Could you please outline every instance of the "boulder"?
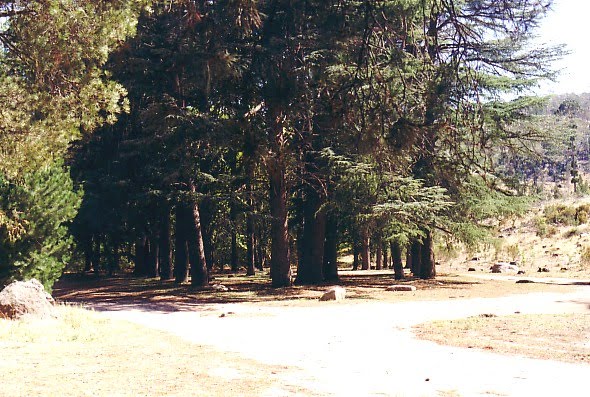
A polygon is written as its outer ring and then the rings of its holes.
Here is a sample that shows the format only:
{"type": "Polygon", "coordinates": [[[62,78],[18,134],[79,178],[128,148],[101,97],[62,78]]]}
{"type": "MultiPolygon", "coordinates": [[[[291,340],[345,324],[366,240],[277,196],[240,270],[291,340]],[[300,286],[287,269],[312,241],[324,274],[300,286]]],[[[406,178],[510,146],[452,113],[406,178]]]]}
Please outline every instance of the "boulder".
{"type": "Polygon", "coordinates": [[[386,288],[386,291],[398,291],[407,292],[416,291],[416,287],[415,286],[407,285],[393,285],[386,288]]]}
{"type": "Polygon", "coordinates": [[[516,273],[520,270],[518,266],[516,265],[504,262],[498,262],[491,267],[491,272],[494,273],[509,273],[513,272],[516,273]]]}
{"type": "Polygon", "coordinates": [[[55,316],[54,307],[55,301],[44,289],[43,285],[35,278],[25,282],[21,281],[14,282],[5,287],[0,293],[0,318],[5,318],[15,320],[25,317],[46,318],[55,316]]]}
{"type": "Polygon", "coordinates": [[[320,297],[320,301],[328,301],[332,300],[337,301],[343,300],[345,299],[346,291],[344,288],[340,287],[333,287],[328,290],[320,297]]]}

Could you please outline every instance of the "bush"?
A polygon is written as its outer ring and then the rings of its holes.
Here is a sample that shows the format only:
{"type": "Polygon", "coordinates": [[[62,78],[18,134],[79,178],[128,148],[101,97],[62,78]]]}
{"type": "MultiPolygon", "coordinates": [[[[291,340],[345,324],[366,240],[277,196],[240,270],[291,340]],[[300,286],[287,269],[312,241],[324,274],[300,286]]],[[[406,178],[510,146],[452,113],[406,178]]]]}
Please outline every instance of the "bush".
{"type": "Polygon", "coordinates": [[[26,175],[22,181],[0,184],[0,198],[0,212],[19,214],[21,223],[25,230],[15,239],[2,238],[3,234],[0,235],[0,284],[5,284],[11,281],[37,278],[49,292],[54,283],[61,275],[65,265],[70,259],[74,241],[68,232],[68,224],[75,216],[81,202],[81,192],[75,192],[68,170],[64,169],[61,162],[26,175]]]}
{"type": "Polygon", "coordinates": [[[590,215],[590,205],[586,204],[575,207],[563,205],[558,205],[547,206],[544,210],[544,215],[547,222],[554,225],[567,226],[579,226],[588,222],[590,215]]]}

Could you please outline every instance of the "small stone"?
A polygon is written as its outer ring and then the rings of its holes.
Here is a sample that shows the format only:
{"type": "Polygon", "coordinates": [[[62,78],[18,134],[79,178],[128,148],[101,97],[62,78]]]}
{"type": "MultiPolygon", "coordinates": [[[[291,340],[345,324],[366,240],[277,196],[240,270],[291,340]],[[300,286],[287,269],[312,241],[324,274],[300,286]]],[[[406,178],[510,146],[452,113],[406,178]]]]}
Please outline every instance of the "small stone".
{"type": "Polygon", "coordinates": [[[550,272],[550,270],[546,267],[539,267],[537,271],[537,272],[541,273],[542,272],[550,272]]]}
{"type": "Polygon", "coordinates": [[[516,273],[519,275],[520,275],[527,273],[523,270],[520,270],[516,273]]]}
{"type": "Polygon", "coordinates": [[[516,283],[519,284],[529,283],[533,283],[533,281],[532,280],[520,279],[522,280],[517,280],[516,283]]]}
{"type": "Polygon", "coordinates": [[[468,269],[468,272],[474,272],[477,270],[475,268],[471,267],[468,269]]]}
{"type": "Polygon", "coordinates": [[[332,300],[337,301],[344,300],[346,295],[346,291],[344,288],[340,287],[333,287],[328,290],[320,297],[320,301],[328,301],[332,300]]]}
{"type": "Polygon", "coordinates": [[[416,291],[416,287],[415,286],[407,285],[393,285],[386,288],[386,291],[396,291],[409,292],[416,291]]]}
{"type": "Polygon", "coordinates": [[[220,284],[213,284],[211,288],[216,291],[222,292],[226,292],[230,290],[229,289],[227,286],[220,284]]]}

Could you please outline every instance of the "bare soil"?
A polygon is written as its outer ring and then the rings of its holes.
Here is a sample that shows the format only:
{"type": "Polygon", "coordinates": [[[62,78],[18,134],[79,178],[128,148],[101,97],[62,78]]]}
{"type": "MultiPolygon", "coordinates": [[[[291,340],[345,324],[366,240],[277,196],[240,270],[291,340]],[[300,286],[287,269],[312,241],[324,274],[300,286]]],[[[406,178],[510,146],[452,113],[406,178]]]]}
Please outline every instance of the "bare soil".
{"type": "MultiPolygon", "coordinates": [[[[486,274],[445,275],[432,281],[406,280],[402,282],[417,286],[417,292],[386,292],[383,288],[394,283],[391,271],[372,272],[342,272],[342,284],[347,290],[348,299],[343,302],[319,302],[318,298],[327,286],[275,290],[268,287],[267,275],[250,278],[226,274],[216,276],[214,282],[231,288],[225,293],[212,289],[196,290],[166,282],[120,278],[109,280],[94,280],[86,289],[84,280],[68,280],[57,285],[54,295],[59,299],[81,303],[105,312],[108,317],[130,321],[174,335],[218,354],[228,354],[227,367],[235,369],[226,374],[233,384],[245,378],[267,380],[267,368],[273,367],[271,385],[263,383],[261,389],[238,393],[230,390],[218,395],[286,396],[295,395],[377,395],[406,396],[551,395],[586,396],[585,381],[590,374],[588,364],[558,362],[564,356],[547,354],[543,360],[526,358],[524,351],[506,351],[495,347],[514,337],[513,330],[527,326],[513,317],[539,325],[539,330],[556,324],[566,312],[585,319],[590,311],[590,290],[583,279],[569,280],[529,279],[532,283],[518,283],[509,276],[500,275],[497,280],[486,274]],[[497,319],[498,324],[486,323],[481,328],[490,328],[499,339],[470,349],[444,346],[416,338],[414,327],[427,322],[470,318],[497,319]],[[250,370],[245,370],[236,357],[248,361],[250,370]],[[260,373],[251,370],[259,365],[260,373]]],[[[428,328],[430,334],[440,333],[442,343],[451,342],[450,334],[471,341],[480,338],[479,334],[462,333],[444,321],[428,328]]],[[[579,351],[583,351],[579,328],[562,336],[566,356],[573,357],[579,351]]],[[[517,345],[534,345],[535,333],[523,333],[525,340],[517,345]]]]}

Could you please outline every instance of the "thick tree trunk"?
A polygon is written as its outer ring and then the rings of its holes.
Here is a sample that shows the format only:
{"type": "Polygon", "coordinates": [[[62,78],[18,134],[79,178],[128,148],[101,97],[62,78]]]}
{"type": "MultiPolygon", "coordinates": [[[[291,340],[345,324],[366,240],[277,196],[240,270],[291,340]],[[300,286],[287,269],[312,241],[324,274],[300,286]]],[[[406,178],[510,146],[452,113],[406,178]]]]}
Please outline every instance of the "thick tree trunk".
{"type": "Polygon", "coordinates": [[[316,192],[309,192],[303,206],[304,217],[303,232],[303,236],[301,246],[301,257],[298,266],[296,284],[301,285],[314,285],[322,283],[324,279],[323,269],[326,217],[325,210],[319,210],[321,206],[320,200],[316,192]]]}
{"type": "Polygon", "coordinates": [[[362,234],[361,249],[361,270],[369,270],[370,268],[370,239],[369,235],[368,230],[364,230],[362,234]]]}
{"type": "Polygon", "coordinates": [[[175,211],[176,215],[175,234],[174,272],[175,282],[180,284],[188,281],[189,265],[188,242],[188,231],[189,229],[190,213],[187,209],[185,203],[177,203],[175,211]]]}
{"type": "Polygon", "coordinates": [[[323,266],[324,280],[330,282],[339,280],[337,260],[338,258],[338,223],[336,217],[332,214],[328,214],[326,220],[326,229],[323,266]]]}
{"type": "Polygon", "coordinates": [[[404,272],[402,262],[402,256],[401,249],[400,245],[398,241],[392,241],[390,245],[392,261],[393,265],[394,273],[394,277],[396,280],[400,280],[404,278],[404,272]]]}
{"type": "Polygon", "coordinates": [[[270,165],[269,169],[270,187],[270,210],[272,219],[271,234],[271,263],[270,265],[271,283],[273,287],[286,287],[292,285],[292,278],[290,262],[290,252],[288,228],[287,191],[285,176],[285,167],[280,158],[269,159],[270,165]]]}
{"type": "Polygon", "coordinates": [[[160,222],[159,239],[159,254],[160,276],[162,280],[169,280],[173,277],[171,245],[170,238],[170,212],[168,208],[163,214],[160,222]]]}
{"type": "Polygon", "coordinates": [[[421,251],[421,263],[419,275],[420,279],[431,279],[436,277],[436,269],[434,253],[433,244],[432,234],[429,230],[423,240],[421,251]]]}
{"type": "MultiPolygon", "coordinates": [[[[191,204],[192,216],[190,225],[192,229],[188,239],[189,245],[189,257],[191,265],[191,285],[199,287],[207,286],[209,284],[208,265],[206,259],[202,233],[201,221],[199,207],[198,203],[195,201],[191,204]]],[[[196,193],[196,187],[191,182],[191,192],[196,193]]]]}

